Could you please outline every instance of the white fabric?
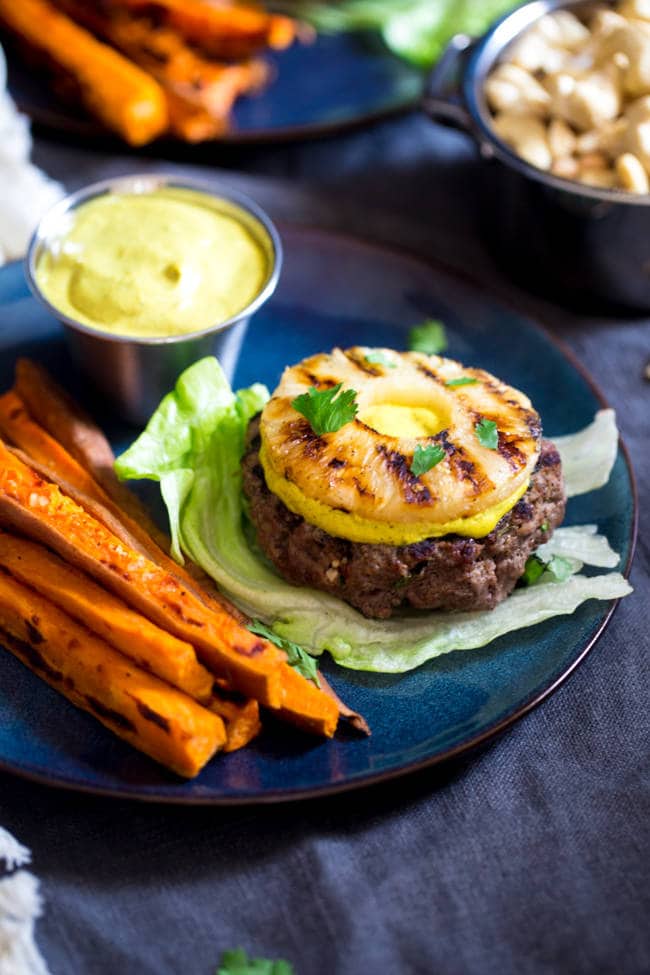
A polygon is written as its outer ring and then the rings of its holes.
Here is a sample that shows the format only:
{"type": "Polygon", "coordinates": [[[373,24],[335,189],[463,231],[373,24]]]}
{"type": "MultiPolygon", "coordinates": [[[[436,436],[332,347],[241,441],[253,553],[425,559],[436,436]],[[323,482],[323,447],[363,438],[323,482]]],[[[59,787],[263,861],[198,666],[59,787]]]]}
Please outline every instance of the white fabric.
{"type": "Polygon", "coordinates": [[[0,975],[50,975],[49,970],[36,945],[34,935],[35,922],[41,912],[41,902],[38,879],[25,869],[17,869],[29,863],[31,858],[30,851],[16,840],[8,831],[0,827],[0,872],[10,872],[0,882],[0,975]]]}
{"type": "Polygon", "coordinates": [[[41,217],[64,193],[63,187],[50,179],[30,162],[32,143],[28,119],[17,111],[12,100],[5,90],[4,58],[0,47],[0,263],[23,256],[33,232],[41,217]]]}
{"type": "MultiPolygon", "coordinates": [[[[24,256],[31,235],[41,216],[64,194],[62,188],[29,162],[32,144],[28,120],[17,112],[15,105],[5,90],[6,74],[4,56],[0,46],[0,263],[24,256]]],[[[23,868],[31,860],[30,851],[0,826],[0,975],[49,975],[49,970],[36,945],[34,938],[35,921],[42,912],[38,878],[23,868]]]]}
{"type": "Polygon", "coordinates": [[[0,859],[4,864],[6,870],[13,870],[29,863],[31,859],[30,851],[16,840],[8,831],[0,827],[0,859]]]}

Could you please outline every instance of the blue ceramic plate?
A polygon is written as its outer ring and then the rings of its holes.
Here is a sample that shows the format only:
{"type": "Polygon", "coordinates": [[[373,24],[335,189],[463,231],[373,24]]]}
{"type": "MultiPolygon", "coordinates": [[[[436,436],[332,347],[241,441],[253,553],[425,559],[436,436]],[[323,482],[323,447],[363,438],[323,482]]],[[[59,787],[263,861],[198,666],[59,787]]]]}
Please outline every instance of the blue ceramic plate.
{"type": "MultiPolygon", "coordinates": [[[[352,788],[440,761],[497,733],[544,698],[563,681],[592,646],[611,614],[613,606],[591,601],[574,613],[501,639],[482,650],[452,653],[401,677],[355,673],[325,664],[326,674],[345,701],[365,715],[374,731],[370,739],[343,736],[325,744],[279,727],[270,728],[247,750],[213,760],[193,783],[182,782],[113,736],[92,718],[74,708],[7,653],[0,652],[0,767],[54,785],[142,799],[213,804],[276,801],[352,788]]],[[[315,231],[283,228],[287,268],[275,298],[252,322],[237,369],[236,386],[261,380],[273,387],[285,365],[335,345],[365,344],[405,347],[407,327],[431,315],[447,322],[450,354],[469,364],[484,367],[527,392],[540,411],[548,435],[570,432],[588,423],[602,403],[591,384],[541,330],[471,289],[467,284],[409,256],[347,238],[315,231]]],[[[19,264],[0,271],[0,390],[11,385],[15,358],[26,353],[44,362],[99,418],[121,449],[136,435],[103,415],[71,368],[57,324],[29,297],[19,264]]],[[[627,565],[632,554],[635,514],[633,479],[624,455],[620,454],[607,487],[570,502],[567,522],[597,522],[627,565]]]]}
{"type": "MultiPolygon", "coordinates": [[[[318,36],[312,44],[295,44],[288,50],[266,56],[272,67],[273,80],[260,95],[242,98],[236,103],[230,131],[217,141],[231,143],[264,142],[307,137],[333,132],[414,107],[417,103],[423,88],[423,74],[391,54],[376,35],[318,36]]],[[[81,109],[62,102],[40,76],[23,63],[13,52],[8,51],[10,91],[20,108],[40,124],[69,135],[94,138],[107,132],[81,109]]],[[[209,152],[211,143],[188,148],[194,153],[209,152]]],[[[171,140],[164,141],[171,148],[171,140]]]]}

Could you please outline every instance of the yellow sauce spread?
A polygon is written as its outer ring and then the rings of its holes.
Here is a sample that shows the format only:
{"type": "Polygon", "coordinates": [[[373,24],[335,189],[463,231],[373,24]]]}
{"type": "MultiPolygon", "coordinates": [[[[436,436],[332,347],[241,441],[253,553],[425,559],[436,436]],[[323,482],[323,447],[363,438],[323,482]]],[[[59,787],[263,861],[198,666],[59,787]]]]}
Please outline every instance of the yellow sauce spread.
{"type": "Polygon", "coordinates": [[[159,338],[187,334],[215,326],[243,310],[262,290],[270,273],[271,243],[264,244],[265,230],[236,205],[199,192],[170,186],[143,193],[108,194],[88,201],[72,212],[69,227],[40,258],[35,277],[46,299],[68,317],[102,331],[124,336],[159,338]]]}
{"type": "Polygon", "coordinates": [[[442,523],[426,522],[403,524],[375,521],[332,508],[322,502],[306,497],[298,487],[275,472],[266,458],[263,444],[260,457],[268,489],[279,498],[292,512],[301,516],[309,523],[337,537],[341,537],[353,542],[398,545],[407,545],[432,537],[439,537],[449,534],[480,538],[490,533],[504,515],[510,511],[529,487],[529,478],[510,496],[501,502],[475,515],[442,523]]]}

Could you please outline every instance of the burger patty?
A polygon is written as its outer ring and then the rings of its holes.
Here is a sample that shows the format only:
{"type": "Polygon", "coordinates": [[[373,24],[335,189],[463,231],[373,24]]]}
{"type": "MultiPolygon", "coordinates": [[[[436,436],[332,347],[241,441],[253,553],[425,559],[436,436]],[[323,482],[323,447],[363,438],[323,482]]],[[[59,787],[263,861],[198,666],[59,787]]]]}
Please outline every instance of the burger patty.
{"type": "Polygon", "coordinates": [[[550,441],[543,441],[540,456],[527,492],[486,537],[476,539],[452,534],[406,545],[358,543],[332,536],[293,513],[268,489],[259,457],[259,420],[254,418],[249,428],[249,446],[242,462],[244,491],[250,503],[250,514],[260,546],[283,577],[294,584],[314,587],[339,597],[372,618],[388,618],[398,606],[464,611],[492,609],[510,593],[523,573],[527,559],[538,546],[549,539],[553,531],[563,520],[566,503],[559,452],[550,441]]]}

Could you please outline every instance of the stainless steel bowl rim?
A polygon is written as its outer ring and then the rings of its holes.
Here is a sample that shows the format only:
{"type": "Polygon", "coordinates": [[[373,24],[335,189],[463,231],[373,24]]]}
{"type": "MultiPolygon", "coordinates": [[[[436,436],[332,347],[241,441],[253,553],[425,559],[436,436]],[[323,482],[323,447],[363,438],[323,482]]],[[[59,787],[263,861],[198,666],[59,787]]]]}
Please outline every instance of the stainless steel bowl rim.
{"type": "Polygon", "coordinates": [[[497,62],[506,47],[518,36],[542,16],[555,10],[595,6],[594,0],[533,0],[501,18],[476,43],[471,52],[461,82],[463,98],[475,128],[475,134],[483,149],[526,176],[557,190],[590,200],[629,206],[650,207],[650,194],[634,194],[624,190],[593,187],[575,180],[563,179],[529,164],[519,156],[494,133],[484,94],[484,84],[488,73],[497,62]]]}
{"type": "Polygon", "coordinates": [[[276,290],[283,262],[283,249],[279,234],[274,224],[264,210],[245,194],[228,187],[218,188],[208,180],[155,173],[138,173],[130,175],[102,180],[77,190],[59,201],[44,214],[31,238],[24,262],[26,280],[33,295],[53,316],[72,329],[85,333],[100,341],[149,345],[167,345],[190,341],[217,334],[252,316],[276,290]],[[117,334],[84,324],[67,315],[45,297],[36,280],[36,265],[40,249],[53,234],[45,232],[45,228],[50,228],[68,213],[88,201],[112,192],[120,193],[146,193],[165,187],[193,190],[236,205],[255,219],[267,233],[272,245],[273,263],[267,280],[263,288],[251,302],[230,318],[198,331],[168,336],[142,336],[117,334]]]}

